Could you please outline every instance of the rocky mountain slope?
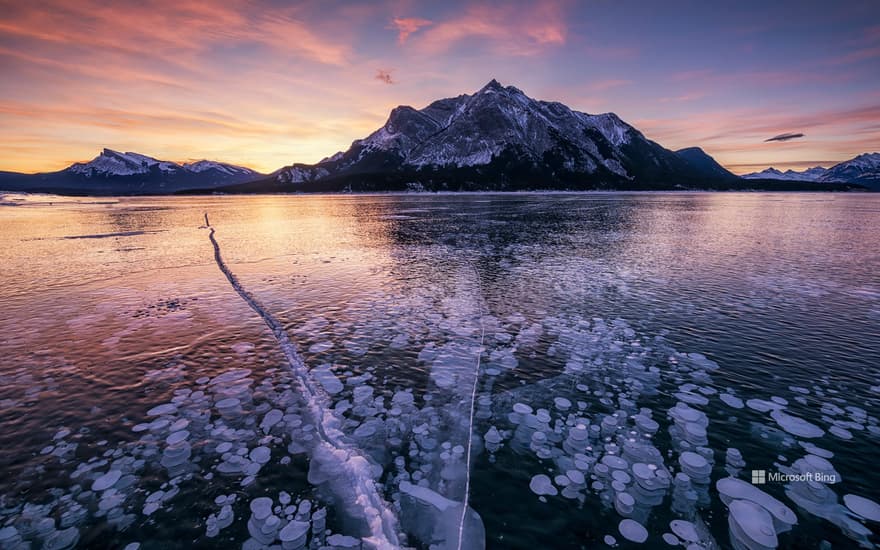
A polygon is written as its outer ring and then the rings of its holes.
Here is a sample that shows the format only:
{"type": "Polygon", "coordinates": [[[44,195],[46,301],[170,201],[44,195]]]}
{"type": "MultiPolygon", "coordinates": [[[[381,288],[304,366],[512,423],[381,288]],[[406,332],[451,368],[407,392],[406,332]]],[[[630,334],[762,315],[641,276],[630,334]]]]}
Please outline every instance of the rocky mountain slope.
{"type": "Polygon", "coordinates": [[[729,186],[739,180],[704,154],[675,153],[646,138],[641,132],[612,113],[594,115],[575,111],[560,103],[532,99],[516,88],[493,80],[474,94],[438,100],[420,110],[405,105],[395,108],[383,126],[365,138],[355,141],[347,151],[340,152],[316,164],[296,164],[283,168],[264,180],[230,188],[245,191],[360,191],[417,189],[440,190],[599,189],[660,189],[729,186]]]}

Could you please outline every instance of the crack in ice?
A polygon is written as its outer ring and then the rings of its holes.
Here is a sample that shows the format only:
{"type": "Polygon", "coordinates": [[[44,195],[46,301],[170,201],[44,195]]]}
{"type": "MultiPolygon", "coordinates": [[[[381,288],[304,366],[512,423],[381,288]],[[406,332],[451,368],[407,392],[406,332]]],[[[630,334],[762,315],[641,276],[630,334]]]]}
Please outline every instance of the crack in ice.
{"type": "Polygon", "coordinates": [[[209,238],[213,246],[215,262],[236,292],[263,320],[275,337],[293,372],[303,389],[303,396],[316,427],[316,431],[326,452],[320,453],[323,460],[334,461],[352,483],[356,497],[351,504],[358,506],[369,527],[371,535],[363,540],[380,550],[389,550],[400,547],[397,536],[397,520],[391,508],[377,491],[376,484],[370,474],[370,462],[354,447],[346,441],[345,435],[339,427],[339,419],[330,412],[327,396],[313,378],[281,323],[249,292],[241,284],[222,258],[220,247],[215,237],[215,229],[211,226],[205,213],[205,228],[210,229],[209,238]]]}
{"type": "Polygon", "coordinates": [[[473,427],[474,421],[474,412],[481,359],[483,350],[485,331],[483,320],[482,291],[479,278],[479,274],[475,266],[470,264],[475,276],[475,282],[478,292],[478,298],[477,300],[480,325],[480,343],[478,348],[470,401],[467,444],[466,448],[465,475],[465,488],[461,515],[460,520],[457,546],[457,550],[462,550],[463,539],[464,535],[464,526],[469,503],[470,483],[470,476],[472,456],[473,427]]]}

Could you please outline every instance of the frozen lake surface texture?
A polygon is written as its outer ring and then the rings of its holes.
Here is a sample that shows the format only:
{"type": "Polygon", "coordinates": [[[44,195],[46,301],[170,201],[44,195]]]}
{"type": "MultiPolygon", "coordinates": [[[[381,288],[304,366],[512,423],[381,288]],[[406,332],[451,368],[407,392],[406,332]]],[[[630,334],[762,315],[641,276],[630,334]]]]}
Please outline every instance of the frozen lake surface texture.
{"type": "Polygon", "coordinates": [[[875,548],[880,538],[880,197],[874,195],[769,194],[608,194],[197,197],[98,199],[6,195],[0,210],[0,549],[353,548],[515,549],[646,548],[875,548]]]}

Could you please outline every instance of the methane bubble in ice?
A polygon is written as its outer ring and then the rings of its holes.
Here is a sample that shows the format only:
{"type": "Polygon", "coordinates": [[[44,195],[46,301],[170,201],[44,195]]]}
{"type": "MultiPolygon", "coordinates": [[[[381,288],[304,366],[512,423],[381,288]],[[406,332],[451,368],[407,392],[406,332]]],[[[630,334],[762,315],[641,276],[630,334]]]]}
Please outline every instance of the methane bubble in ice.
{"type": "Polygon", "coordinates": [[[720,393],[719,397],[723,403],[730,407],[737,409],[742,409],[744,406],[743,400],[731,394],[725,393],[720,393]]]}
{"type": "Polygon", "coordinates": [[[734,500],[744,500],[752,502],[762,507],[771,514],[776,525],[782,530],[787,530],[797,523],[797,518],[793,511],[783,503],[749,483],[737,478],[728,477],[717,480],[716,487],[722,501],[727,505],[734,500]]]}
{"type": "Polygon", "coordinates": [[[101,476],[94,481],[91,487],[92,491],[105,491],[114,485],[120,479],[122,472],[118,470],[110,470],[110,471],[101,476]]]}
{"type": "Polygon", "coordinates": [[[331,369],[331,365],[326,364],[313,368],[310,372],[321,385],[328,394],[333,395],[339,394],[343,391],[344,387],[343,383],[338,379],[331,369]]]}
{"type": "Polygon", "coordinates": [[[880,504],[869,499],[859,496],[851,494],[846,494],[843,498],[844,503],[849,510],[861,517],[871,521],[880,522],[880,504]]]}
{"type": "Polygon", "coordinates": [[[681,539],[687,542],[696,542],[700,540],[700,537],[693,523],[683,520],[674,520],[670,522],[670,528],[673,532],[676,535],[681,539]]]}
{"type": "Polygon", "coordinates": [[[533,477],[530,483],[530,488],[532,492],[538,495],[545,495],[554,496],[558,494],[557,490],[553,485],[549,477],[543,474],[538,474],[533,477]]]}
{"type": "Polygon", "coordinates": [[[732,500],[729,504],[729,514],[728,521],[732,543],[735,547],[739,546],[754,550],[772,549],[777,547],[778,541],[771,516],[765,509],[751,501],[743,500],[732,500]]]}
{"type": "Polygon", "coordinates": [[[618,528],[621,535],[628,540],[638,543],[642,543],[646,541],[648,536],[648,533],[644,526],[637,522],[631,519],[624,519],[619,524],[618,528]]]}
{"type": "Polygon", "coordinates": [[[808,438],[812,438],[821,437],[824,433],[823,429],[801,418],[790,415],[780,410],[773,410],[770,415],[782,429],[791,434],[799,437],[808,438]]]}

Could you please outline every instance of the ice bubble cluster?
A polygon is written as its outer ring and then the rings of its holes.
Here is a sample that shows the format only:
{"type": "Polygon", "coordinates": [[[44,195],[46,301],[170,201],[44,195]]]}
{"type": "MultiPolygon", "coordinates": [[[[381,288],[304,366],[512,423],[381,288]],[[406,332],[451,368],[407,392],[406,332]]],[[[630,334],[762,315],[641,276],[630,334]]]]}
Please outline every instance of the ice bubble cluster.
{"type": "Polygon", "coordinates": [[[813,454],[808,454],[796,460],[790,467],[778,466],[781,473],[791,476],[791,481],[785,485],[785,493],[788,498],[797,504],[800,510],[829,522],[839,527],[843,533],[863,547],[869,548],[873,546],[869,539],[873,532],[852,516],[850,508],[839,503],[838,496],[830,486],[842,481],[842,477],[825,457],[813,454]]]}
{"type": "MultiPolygon", "coordinates": [[[[529,484],[531,491],[541,499],[560,497],[584,503],[592,493],[624,519],[619,526],[619,535],[630,542],[643,542],[648,538],[645,523],[650,517],[652,508],[661,505],[671,489],[673,493],[673,510],[692,518],[700,501],[708,502],[708,485],[712,469],[712,452],[708,448],[708,416],[695,407],[705,406],[716,392],[706,385],[717,364],[699,354],[680,354],[662,344],[656,349],[640,341],[625,322],[617,320],[609,324],[600,319],[574,319],[567,323],[557,320],[545,325],[546,333],[558,337],[552,349],[554,355],[565,362],[565,371],[561,376],[540,381],[532,385],[512,390],[498,399],[498,416],[510,423],[510,448],[519,453],[527,453],[552,465],[549,471],[533,475],[529,484]],[[668,412],[673,450],[680,453],[676,466],[682,470],[675,476],[654,439],[661,427],[654,410],[637,405],[641,397],[656,394],[665,374],[656,364],[665,364],[675,378],[691,380],[678,383],[676,394],[679,400],[668,412]]],[[[706,529],[696,540],[711,544],[711,537],[706,529]]]]}
{"type": "MultiPolygon", "coordinates": [[[[232,369],[176,389],[168,401],[149,408],[132,428],[132,442],[108,450],[110,454],[78,462],[71,478],[81,489],[67,491],[45,508],[31,506],[0,528],[0,546],[70,540],[86,523],[101,517],[120,534],[135,521],[155,521],[198,483],[212,478],[223,494],[212,493],[214,507],[205,512],[205,536],[210,539],[246,532],[245,548],[359,547],[370,540],[371,526],[381,524],[384,511],[399,513],[401,544],[440,548],[483,548],[486,540],[481,518],[466,502],[469,460],[485,450],[489,461],[503,462],[515,454],[525,470],[521,489],[535,501],[579,507],[596,505],[615,518],[604,535],[610,544],[647,543],[648,532],[661,534],[672,516],[665,543],[712,549],[715,544],[700,516],[718,496],[727,506],[731,544],[738,548],[774,547],[798,520],[786,503],[739,479],[754,443],[795,460],[782,471],[840,477],[830,461],[834,455],[816,444],[849,436],[876,434],[878,420],[822,387],[791,389],[794,395],[768,396],[713,384],[718,365],[702,354],[677,352],[661,338],[642,339],[625,321],[556,314],[537,321],[518,314],[495,317],[476,313],[470,290],[452,292],[439,303],[395,300],[378,293],[370,305],[380,319],[375,326],[313,318],[302,334],[321,339],[305,346],[322,361],[302,379],[276,373],[259,380],[250,369],[232,369]],[[402,365],[371,365],[374,343],[412,350],[425,385],[407,388],[394,374],[402,365]],[[308,470],[308,494],[267,493],[264,475],[293,462],[308,470]],[[710,449],[722,422],[739,422],[745,436],[733,448],[710,449]],[[536,381],[518,370],[538,359],[559,366],[558,375],[536,381]],[[425,325],[396,325],[402,309],[418,302],[425,325]],[[372,490],[390,505],[384,510],[362,498],[372,490]],[[345,526],[344,533],[331,534],[325,506],[333,507],[330,521],[345,526]],[[476,318],[485,323],[486,345],[479,346],[476,318]],[[302,382],[314,389],[320,400],[301,394],[302,382]],[[806,407],[821,402],[821,420],[806,407]],[[469,410],[469,388],[475,388],[474,411],[469,410]],[[707,490],[715,480],[718,493],[707,490]],[[475,372],[475,358],[484,360],[475,372]]],[[[827,519],[860,544],[872,536],[863,523],[877,520],[877,503],[851,494],[839,500],[830,483],[792,483],[785,486],[785,501],[804,513],[827,519]]],[[[59,427],[46,449],[46,456],[72,461],[77,453],[75,429],[59,427]]],[[[252,357],[253,346],[237,346],[236,353],[252,357]]]]}
{"type": "Polygon", "coordinates": [[[780,501],[749,483],[737,478],[728,477],[718,480],[716,488],[722,501],[728,506],[733,500],[743,500],[752,502],[766,510],[771,516],[775,531],[780,533],[790,530],[797,522],[797,518],[793,511],[780,501]]]}
{"type": "MultiPolygon", "coordinates": [[[[208,481],[218,475],[245,486],[251,485],[264,467],[272,462],[273,450],[308,443],[315,428],[303,422],[301,402],[292,388],[290,379],[271,369],[263,382],[255,384],[249,369],[230,369],[217,376],[197,379],[195,387],[174,389],[172,400],[149,408],[144,414],[146,421],[133,426],[134,441],[123,443],[81,463],[69,474],[72,484],[68,490],[53,489],[55,498],[47,504],[35,505],[27,503],[15,517],[15,528],[0,531],[4,547],[15,547],[37,541],[45,548],[69,548],[76,544],[81,526],[103,518],[110,527],[122,532],[140,517],[146,518],[166,510],[185,485],[195,483],[194,473],[208,481]],[[160,486],[142,490],[144,478],[160,480],[160,486]]],[[[235,521],[236,494],[217,496],[213,501],[219,508],[205,519],[206,537],[215,537],[235,521]]],[[[259,536],[266,538],[276,526],[279,534],[291,521],[296,511],[274,512],[279,521],[262,518],[261,500],[254,506],[261,519],[254,520],[259,536]]],[[[320,509],[304,520],[302,513],[296,521],[308,521],[321,532],[313,539],[323,544],[326,512],[320,509]]],[[[72,431],[64,429],[52,436],[55,446],[62,444],[72,431]]],[[[285,547],[302,548],[299,537],[288,540],[277,539],[285,547]]],[[[283,534],[289,536],[295,527],[289,527],[283,534]]]]}

